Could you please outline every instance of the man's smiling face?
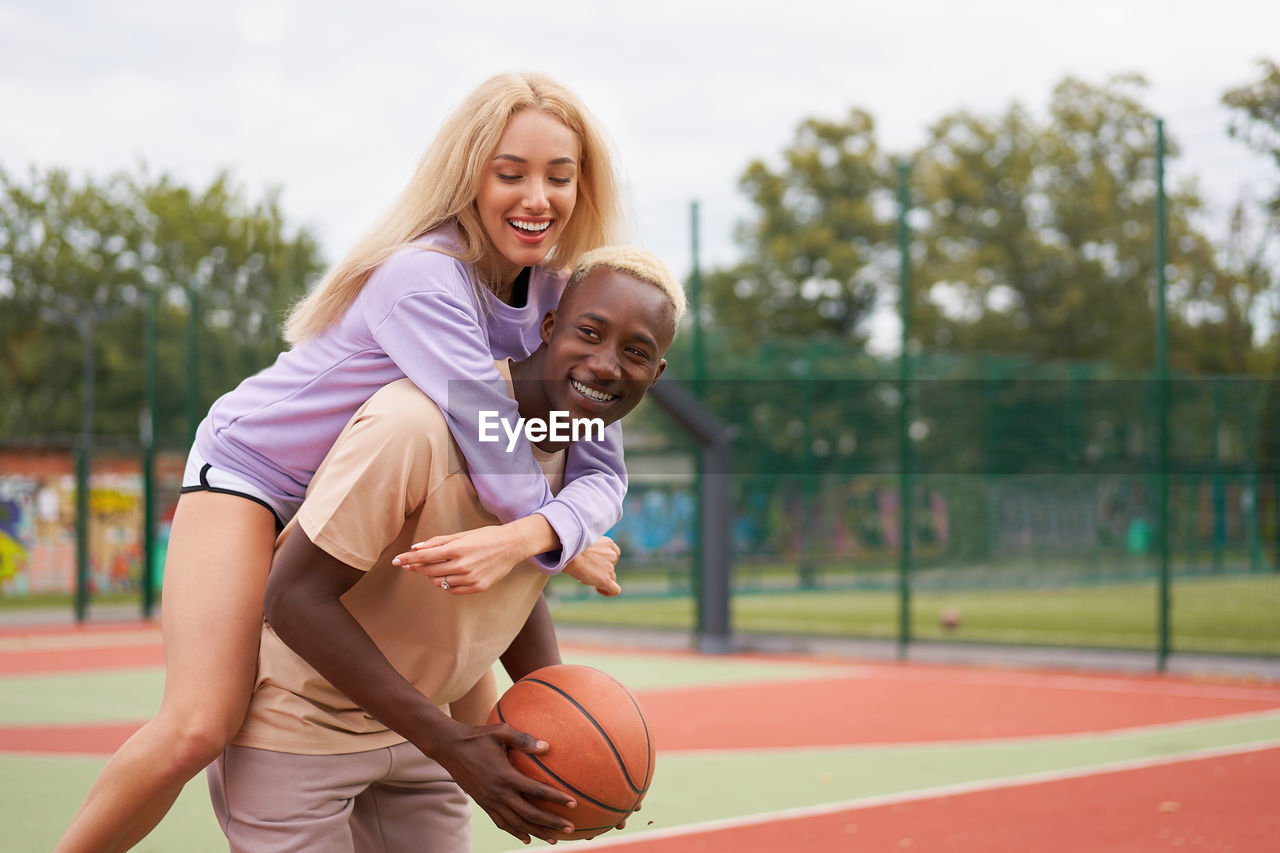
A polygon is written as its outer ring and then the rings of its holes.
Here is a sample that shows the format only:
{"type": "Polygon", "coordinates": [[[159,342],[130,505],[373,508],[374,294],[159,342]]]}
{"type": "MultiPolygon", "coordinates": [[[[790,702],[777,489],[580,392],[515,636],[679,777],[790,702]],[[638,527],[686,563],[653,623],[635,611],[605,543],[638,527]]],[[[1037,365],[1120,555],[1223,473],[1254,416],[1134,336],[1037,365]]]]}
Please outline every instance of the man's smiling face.
{"type": "Polygon", "coordinates": [[[667,294],[659,287],[603,265],[596,268],[566,293],[558,308],[544,319],[540,334],[547,347],[543,379],[551,411],[569,411],[571,418],[600,418],[608,425],[632,411],[667,366],[664,357],[675,333],[674,309],[667,294]]]}

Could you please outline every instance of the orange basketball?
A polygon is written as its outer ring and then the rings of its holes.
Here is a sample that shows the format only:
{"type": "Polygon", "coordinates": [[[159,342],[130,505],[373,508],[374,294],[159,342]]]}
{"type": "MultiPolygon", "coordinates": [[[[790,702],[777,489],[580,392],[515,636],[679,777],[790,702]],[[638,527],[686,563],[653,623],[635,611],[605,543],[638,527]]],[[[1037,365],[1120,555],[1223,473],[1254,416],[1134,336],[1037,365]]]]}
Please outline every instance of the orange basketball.
{"type": "Polygon", "coordinates": [[[566,839],[588,839],[604,833],[629,816],[641,802],[652,780],[655,759],[653,739],[636,698],[619,682],[597,669],[579,665],[555,665],[536,670],[512,685],[501,698],[489,716],[489,723],[503,722],[549,743],[549,750],[536,756],[513,750],[510,758],[521,772],[559,788],[573,797],[578,805],[571,809],[540,800],[538,806],[565,817],[576,829],[559,837],[566,839]]]}

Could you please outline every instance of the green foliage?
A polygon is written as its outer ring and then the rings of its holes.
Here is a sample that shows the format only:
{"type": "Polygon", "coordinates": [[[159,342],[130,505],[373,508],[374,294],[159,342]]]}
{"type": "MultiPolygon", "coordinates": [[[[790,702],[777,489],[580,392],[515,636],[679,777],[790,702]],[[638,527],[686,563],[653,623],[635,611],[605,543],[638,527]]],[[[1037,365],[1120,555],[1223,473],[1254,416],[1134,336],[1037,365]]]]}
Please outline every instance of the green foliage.
{"type": "MultiPolygon", "coordinates": [[[[1070,79],[1056,87],[1047,124],[1038,124],[1016,105],[1002,117],[988,118],[961,113],[946,117],[932,128],[929,141],[917,157],[917,178],[928,223],[916,235],[926,250],[918,272],[918,335],[928,349],[1022,353],[1036,360],[1107,358],[1135,366],[1151,363],[1151,286],[1154,257],[1154,120],[1128,91],[1141,83],[1133,79],[1117,80],[1100,90],[1070,79]]],[[[1199,205],[1194,198],[1183,198],[1171,207],[1199,205]]]]}
{"type": "Polygon", "coordinates": [[[0,170],[0,426],[0,435],[23,437],[76,432],[80,425],[84,358],[83,332],[91,330],[94,343],[95,434],[136,437],[144,391],[144,315],[153,294],[157,303],[159,428],[162,435],[186,436],[186,395],[195,392],[194,407],[200,417],[215,397],[271,361],[283,346],[277,330],[283,312],[321,268],[317,244],[305,230],[287,228],[275,194],[250,202],[225,173],[201,190],[179,185],[166,175],[152,176],[143,169],[136,174],[117,173],[104,180],[75,180],[63,170],[32,171],[24,181],[0,170]],[[198,374],[189,382],[186,330],[192,290],[197,296],[198,374]]]}
{"type": "MultiPolygon", "coordinates": [[[[871,116],[855,108],[841,123],[806,118],[775,169],[758,160],[747,166],[740,183],[756,211],[739,233],[746,259],[707,277],[715,328],[733,351],[757,353],[765,340],[835,340],[854,352],[867,342],[868,322],[877,299],[889,305],[898,295],[894,158],[912,163],[912,340],[925,352],[1027,356],[1033,361],[1104,361],[1137,375],[1153,364],[1156,215],[1156,118],[1142,100],[1147,83],[1138,76],[1117,76],[1098,86],[1069,77],[1056,86],[1042,120],[1016,103],[997,116],[958,111],[933,123],[926,144],[906,157],[893,158],[879,149],[871,116]]],[[[1244,373],[1258,367],[1257,324],[1275,279],[1250,232],[1247,220],[1237,217],[1226,252],[1201,230],[1206,211],[1194,182],[1166,189],[1170,363],[1184,373],[1244,373]]],[[[1268,96],[1254,88],[1250,116],[1263,115],[1268,96]]],[[[1178,157],[1177,142],[1166,141],[1167,159],[1178,157]]]]}
{"type": "MultiPolygon", "coordinates": [[[[1055,88],[1046,123],[1035,122],[1017,105],[996,119],[959,113],[937,122],[917,159],[917,177],[926,223],[917,236],[926,249],[919,269],[918,337],[927,349],[1018,354],[1038,360],[1106,361],[1136,373],[1148,369],[1153,360],[1156,239],[1156,121],[1140,97],[1146,85],[1140,77],[1124,76],[1096,87],[1070,77],[1055,88]]],[[[1204,207],[1193,183],[1167,189],[1167,268],[1171,366],[1187,373],[1241,373],[1248,370],[1253,352],[1253,311],[1266,289],[1224,269],[1214,245],[1194,223],[1204,207]]],[[[1165,157],[1176,159],[1179,146],[1169,138],[1165,157]]]]}
{"type": "MultiPolygon", "coordinates": [[[[814,484],[820,475],[881,475],[891,490],[904,463],[915,473],[957,476],[1099,474],[1154,471],[1155,384],[1148,382],[1154,362],[1157,265],[1157,120],[1144,101],[1147,83],[1138,76],[1118,76],[1097,85],[1069,77],[1056,86],[1042,117],[1015,103],[997,115],[958,111],[935,121],[922,148],[898,159],[880,151],[869,115],[854,109],[840,123],[806,119],[776,165],[753,161],[740,179],[755,214],[739,231],[745,260],[708,276],[712,323],[704,338],[709,375],[700,394],[704,403],[739,430],[734,448],[737,533],[753,553],[796,553],[802,566],[822,556],[814,544],[829,530],[863,530],[884,494],[824,491],[814,484]],[[894,160],[910,160],[912,371],[909,422],[903,423],[897,365],[864,356],[870,310],[899,296],[894,160]]],[[[1166,181],[1166,293],[1171,369],[1182,379],[1171,394],[1174,470],[1255,465],[1268,432],[1257,428],[1268,403],[1266,383],[1195,383],[1186,377],[1266,374],[1265,317],[1275,286],[1274,256],[1266,252],[1265,230],[1238,207],[1223,242],[1207,236],[1207,211],[1193,180],[1170,187],[1166,181]],[[1225,456],[1227,436],[1242,446],[1225,456]]],[[[949,537],[930,559],[988,559],[992,547],[990,502],[948,495],[949,537]]],[[[1179,155],[1177,140],[1166,134],[1166,161],[1179,155]]]]}
{"type": "Polygon", "coordinates": [[[807,119],[797,129],[794,143],[783,154],[784,166],[776,172],[760,159],[749,164],[739,184],[758,210],[757,219],[741,227],[739,237],[748,259],[734,269],[718,271],[709,276],[707,286],[719,326],[732,336],[735,345],[749,348],[767,336],[865,341],[867,334],[866,324],[876,296],[876,268],[887,261],[886,246],[892,244],[893,214],[889,162],[876,141],[874,119],[864,111],[852,109],[844,123],[807,119]]]}
{"type": "MultiPolygon", "coordinates": [[[[1271,198],[1256,206],[1244,198],[1233,207],[1227,240],[1223,250],[1230,277],[1220,283],[1220,290],[1232,304],[1239,301],[1234,295],[1243,289],[1249,292],[1274,293],[1277,286],[1276,255],[1277,237],[1280,233],[1280,65],[1264,59],[1259,63],[1262,74],[1254,83],[1231,90],[1224,94],[1223,101],[1234,112],[1228,131],[1258,152],[1268,156],[1276,167],[1272,180],[1271,198]]],[[[1280,335],[1274,335],[1270,354],[1255,361],[1254,372],[1275,374],[1280,367],[1280,335]]],[[[1272,329],[1280,325],[1280,305],[1273,302],[1271,316],[1272,329]]],[[[1273,420],[1280,419],[1280,415],[1273,415],[1273,420]]]]}
{"type": "MultiPolygon", "coordinates": [[[[1236,112],[1228,131],[1234,136],[1243,140],[1256,150],[1272,158],[1277,168],[1280,169],[1280,65],[1268,60],[1263,60],[1259,62],[1262,70],[1262,76],[1252,84],[1231,90],[1224,94],[1223,102],[1236,112]]],[[[1273,211],[1280,212],[1280,185],[1277,186],[1270,204],[1273,211]]]]}

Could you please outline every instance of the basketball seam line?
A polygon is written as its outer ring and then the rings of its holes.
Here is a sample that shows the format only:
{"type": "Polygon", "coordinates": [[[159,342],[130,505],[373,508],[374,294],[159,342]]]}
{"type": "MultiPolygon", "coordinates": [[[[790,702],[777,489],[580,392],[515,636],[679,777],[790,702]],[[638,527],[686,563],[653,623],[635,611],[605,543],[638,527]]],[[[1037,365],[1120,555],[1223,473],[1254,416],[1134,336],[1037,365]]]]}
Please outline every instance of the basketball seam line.
{"type": "Polygon", "coordinates": [[[636,801],[637,806],[647,792],[652,780],[649,774],[653,757],[653,739],[649,731],[646,719],[636,699],[624,685],[612,676],[599,670],[595,670],[602,675],[617,684],[631,702],[645,731],[646,743],[649,761],[646,761],[646,776],[642,789],[632,785],[633,791],[637,791],[638,797],[636,801]]]}
{"type": "MultiPolygon", "coordinates": [[[[570,793],[606,811],[622,815],[630,814],[630,809],[616,807],[602,802],[581,791],[554,772],[536,757],[526,753],[529,758],[555,781],[564,787],[570,793]]],[[[580,831],[584,829],[575,824],[575,830],[580,831]]],[[[609,824],[610,828],[615,824],[609,824]]]]}
{"type": "MultiPolygon", "coordinates": [[[[621,808],[610,805],[595,799],[566,781],[537,758],[534,754],[524,753],[527,757],[550,777],[570,793],[604,810],[622,815],[630,814],[634,809],[621,808]]],[[[496,708],[500,721],[507,723],[499,702],[496,708]]],[[[575,831],[583,831],[585,829],[579,827],[575,823],[575,831]]],[[[602,827],[591,827],[586,830],[594,829],[602,827]]],[[[608,826],[602,828],[611,828],[613,823],[608,826]]]]}
{"type": "MultiPolygon", "coordinates": [[[[647,721],[636,699],[624,685],[607,673],[597,670],[602,675],[617,684],[631,702],[645,731],[646,745],[648,755],[645,764],[645,777],[643,787],[638,789],[633,783],[631,787],[637,795],[631,811],[635,812],[638,808],[652,782],[651,770],[654,769],[653,739],[647,725],[647,721]]],[[[627,769],[623,766],[624,774],[627,774],[627,769]]],[[[629,773],[626,779],[630,785],[629,773]]]]}
{"type": "MultiPolygon", "coordinates": [[[[615,758],[627,784],[635,794],[641,795],[647,791],[637,786],[632,780],[625,762],[609,736],[586,708],[576,701],[573,696],[557,686],[541,679],[527,678],[528,682],[540,684],[553,690],[561,695],[574,705],[597,730],[602,736],[615,758]]],[[[647,725],[641,716],[642,722],[646,728],[647,736],[647,725]]]]}

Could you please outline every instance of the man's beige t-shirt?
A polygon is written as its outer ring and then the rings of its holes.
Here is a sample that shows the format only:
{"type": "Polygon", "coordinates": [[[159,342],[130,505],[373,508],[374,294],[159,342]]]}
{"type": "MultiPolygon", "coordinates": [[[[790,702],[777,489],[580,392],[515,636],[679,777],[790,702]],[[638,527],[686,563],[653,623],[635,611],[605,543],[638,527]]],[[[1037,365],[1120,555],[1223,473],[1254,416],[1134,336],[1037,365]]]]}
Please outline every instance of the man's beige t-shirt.
{"type": "MultiPolygon", "coordinates": [[[[548,577],[531,562],[521,563],[493,587],[480,594],[452,595],[438,588],[430,578],[390,565],[391,558],[430,537],[498,523],[480,504],[439,407],[406,379],[381,388],[354,416],[315,475],[300,511],[278,540],[282,543],[297,523],[318,547],[350,566],[368,572],[341,600],[400,673],[443,710],[482,680],[522,627],[548,577]]],[[[277,637],[264,622],[256,683],[245,723],[233,742],[239,745],[300,754],[341,754],[385,747],[404,740],[347,699],[277,637]]],[[[549,454],[533,449],[555,492],[561,485],[565,452],[549,454]]],[[[510,382],[508,363],[501,362],[498,368],[510,382]]]]}

